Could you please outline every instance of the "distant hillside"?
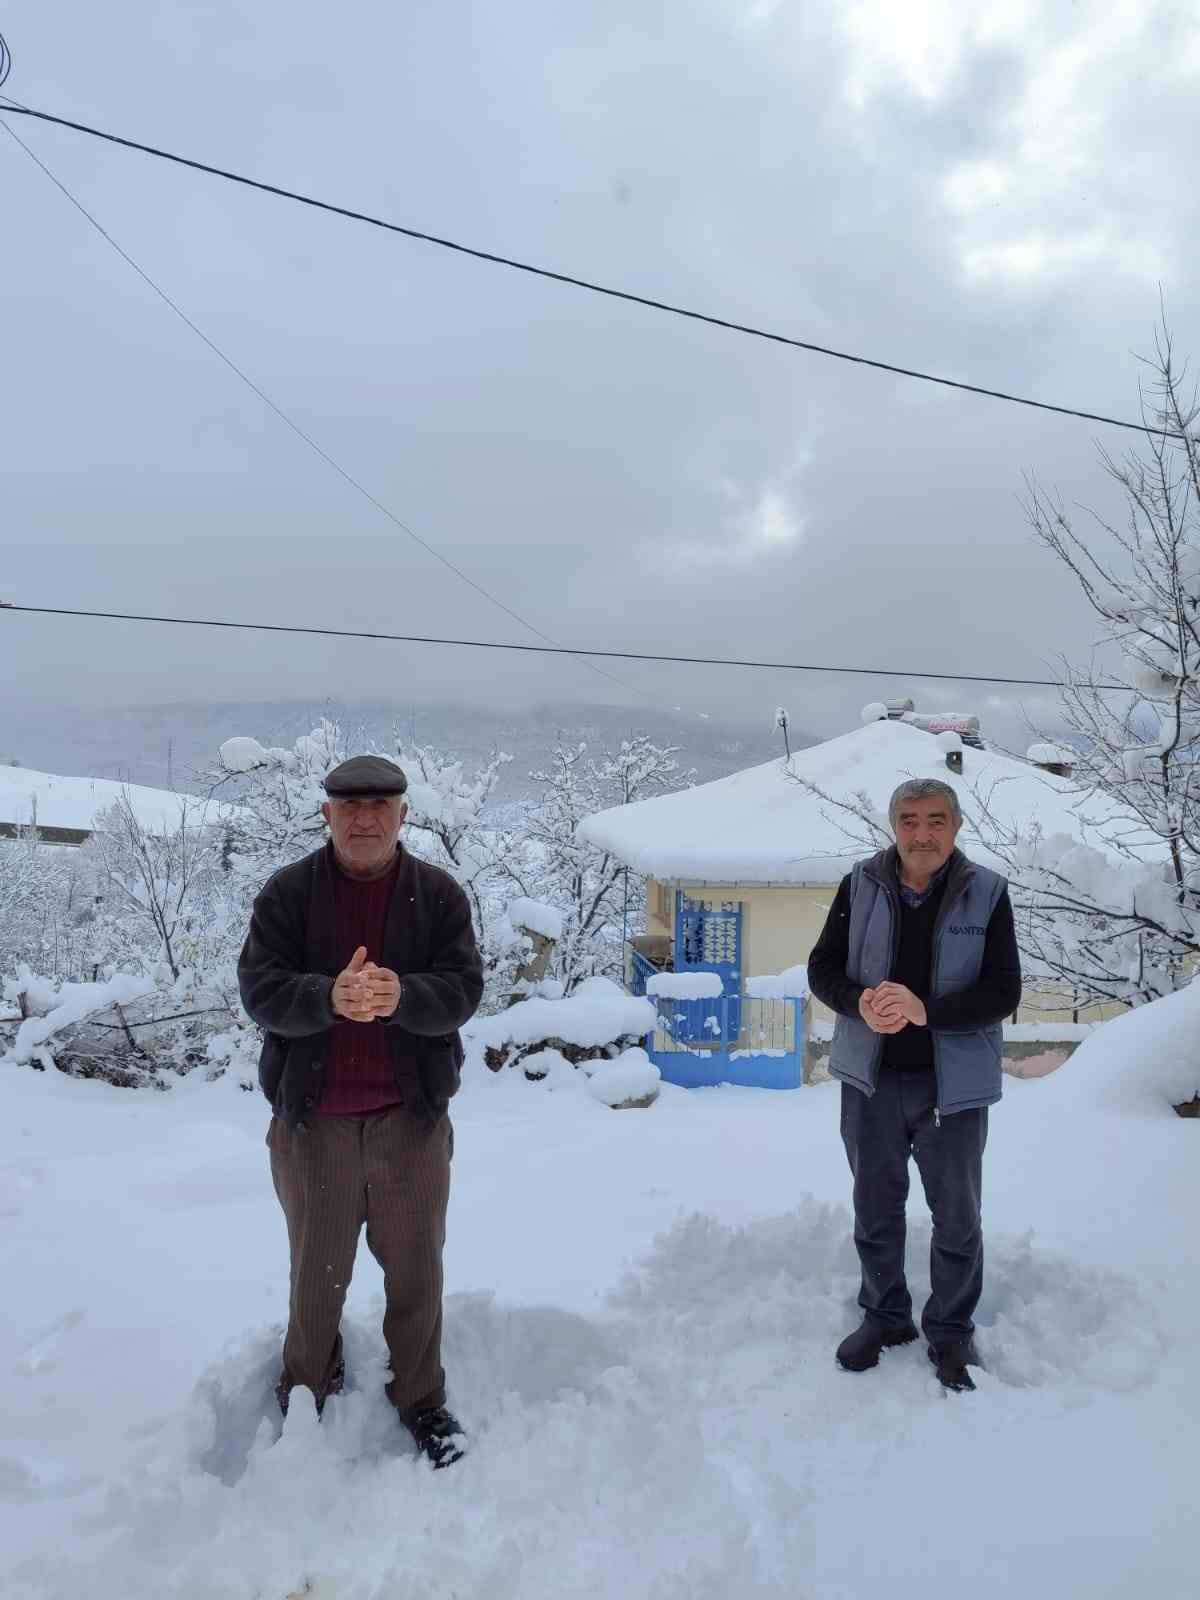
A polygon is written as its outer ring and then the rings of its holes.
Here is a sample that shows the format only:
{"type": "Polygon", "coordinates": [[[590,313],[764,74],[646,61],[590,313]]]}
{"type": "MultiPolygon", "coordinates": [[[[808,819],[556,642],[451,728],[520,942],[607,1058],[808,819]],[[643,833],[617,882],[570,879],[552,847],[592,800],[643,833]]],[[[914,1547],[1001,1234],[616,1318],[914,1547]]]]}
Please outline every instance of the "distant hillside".
{"type": "MultiPolygon", "coordinates": [[[[268,743],[289,743],[326,715],[368,739],[390,746],[395,728],[405,740],[432,745],[474,763],[498,748],[513,756],[498,794],[500,802],[517,800],[530,790],[529,773],[544,764],[557,739],[586,743],[598,751],[636,733],[646,733],[660,743],[680,746],[680,764],[695,768],[701,782],[781,754],[781,736],[769,726],[769,707],[760,725],[749,726],[663,709],[548,703],[520,710],[440,703],[411,704],[256,701],[250,702],[184,703],[103,709],[26,702],[0,706],[0,760],[47,772],[120,780],[160,788],[196,788],[196,774],[213,761],[222,740],[244,733],[268,743]]],[[[793,730],[793,749],[816,742],[812,736],[793,730]]]]}

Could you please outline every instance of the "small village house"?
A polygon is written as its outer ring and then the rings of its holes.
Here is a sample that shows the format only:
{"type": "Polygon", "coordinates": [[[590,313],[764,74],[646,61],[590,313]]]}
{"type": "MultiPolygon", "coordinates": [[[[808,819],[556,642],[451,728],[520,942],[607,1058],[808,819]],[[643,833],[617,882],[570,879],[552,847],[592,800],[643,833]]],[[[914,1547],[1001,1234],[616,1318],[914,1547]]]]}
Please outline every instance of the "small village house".
{"type": "MultiPolygon", "coordinates": [[[[901,780],[935,776],[957,789],[965,820],[960,844],[974,859],[1003,870],[972,826],[981,795],[1001,825],[1039,823],[1044,833],[1083,837],[1080,792],[1064,773],[1069,756],[1052,747],[1034,747],[1025,762],[984,747],[975,718],[920,717],[903,702],[866,708],[863,725],[818,745],[703,785],[594,814],[580,826],[580,836],[621,860],[645,889],[645,932],[628,940],[625,977],[632,992],[687,998],[687,982],[663,975],[709,974],[706,993],[734,1004],[726,1023],[743,1051],[751,1046],[746,1026],[756,996],[787,993],[787,980],[766,980],[805,965],[839,882],[855,860],[871,852],[860,823],[838,805],[865,796],[873,813],[885,817],[889,797],[901,780]]],[[[1027,985],[1018,1021],[1068,1023],[1100,1019],[1098,1008],[1080,1008],[1070,992],[1027,985]]],[[[704,1038],[688,1038],[689,1048],[704,1048],[704,1038]]],[[[823,1007],[813,1006],[816,1019],[828,1019],[823,1007]]],[[[719,1043],[710,1020],[711,1048],[719,1043]]],[[[792,986],[802,988],[802,969],[792,986]]]]}

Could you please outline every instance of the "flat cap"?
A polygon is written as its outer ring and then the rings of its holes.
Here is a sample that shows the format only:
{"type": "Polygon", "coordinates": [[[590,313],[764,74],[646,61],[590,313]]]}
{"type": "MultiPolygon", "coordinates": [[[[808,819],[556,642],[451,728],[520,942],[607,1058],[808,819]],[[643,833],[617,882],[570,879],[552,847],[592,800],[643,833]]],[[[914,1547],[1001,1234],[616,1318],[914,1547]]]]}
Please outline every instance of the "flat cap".
{"type": "Polygon", "coordinates": [[[403,795],[408,787],[407,777],[400,767],[386,758],[375,755],[360,755],[348,759],[329,771],[324,780],[325,793],[332,798],[345,798],[359,796],[403,795]]]}

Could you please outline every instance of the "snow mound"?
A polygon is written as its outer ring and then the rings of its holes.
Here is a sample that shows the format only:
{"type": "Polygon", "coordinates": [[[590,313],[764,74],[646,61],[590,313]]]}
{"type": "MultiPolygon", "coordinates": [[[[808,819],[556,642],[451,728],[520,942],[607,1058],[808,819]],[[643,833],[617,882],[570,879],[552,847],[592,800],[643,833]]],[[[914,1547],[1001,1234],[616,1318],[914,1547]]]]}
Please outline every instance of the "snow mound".
{"type": "Polygon", "coordinates": [[[1118,1111],[1161,1117],[1173,1116],[1172,1108],[1200,1094],[1200,979],[1194,979],[1184,988],[1116,1018],[1093,1030],[1070,1059],[1072,1074],[1086,1072],[1091,1076],[1099,1103],[1118,1111]]]}
{"type": "Polygon", "coordinates": [[[578,1076],[576,1068],[557,1050],[547,1049],[532,1053],[520,1059],[518,1069],[528,1077],[542,1082],[547,1089],[554,1090],[575,1084],[578,1076]]]}
{"type": "Polygon", "coordinates": [[[568,998],[553,1000],[534,997],[517,1003],[496,1015],[471,1022],[463,1032],[474,1042],[485,1048],[529,1045],[553,1038],[580,1047],[594,1047],[613,1042],[623,1037],[644,1037],[656,1024],[655,1006],[643,998],[630,996],[616,984],[599,976],[584,981],[568,998]]]}
{"type": "Polygon", "coordinates": [[[646,991],[648,996],[684,1000],[710,998],[720,996],[723,991],[723,984],[719,974],[704,972],[662,972],[654,975],[647,980],[646,991]]]}
{"type": "Polygon", "coordinates": [[[234,736],[220,744],[218,753],[222,766],[231,773],[247,773],[272,763],[270,753],[255,739],[248,736],[234,736]]]}
{"type": "Polygon", "coordinates": [[[797,964],[776,975],[763,975],[749,978],[745,986],[746,994],[754,998],[770,999],[803,998],[809,994],[806,964],[797,964]]]}
{"type": "Polygon", "coordinates": [[[657,1097],[661,1081],[661,1072],[650,1060],[645,1050],[637,1047],[625,1051],[618,1057],[595,1068],[588,1082],[588,1091],[593,1097],[609,1107],[618,1107],[626,1102],[657,1097]]]}
{"type": "Polygon", "coordinates": [[[561,939],[563,924],[563,913],[552,905],[525,897],[518,897],[509,903],[507,910],[508,919],[514,928],[526,930],[554,941],[561,939]]]}

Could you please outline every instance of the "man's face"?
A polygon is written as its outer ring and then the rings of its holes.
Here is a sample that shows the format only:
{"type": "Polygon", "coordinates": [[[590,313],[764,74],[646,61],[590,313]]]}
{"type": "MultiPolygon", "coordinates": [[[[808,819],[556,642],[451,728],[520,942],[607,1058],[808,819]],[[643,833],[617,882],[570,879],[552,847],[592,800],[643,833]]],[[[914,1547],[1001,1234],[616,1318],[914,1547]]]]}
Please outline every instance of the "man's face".
{"type": "Polygon", "coordinates": [[[321,810],[331,832],[335,853],[340,863],[352,874],[370,875],[388,866],[394,856],[401,826],[407,813],[407,805],[402,796],[358,796],[333,799],[323,803],[321,810]]]}
{"type": "Polygon", "coordinates": [[[954,849],[960,823],[956,821],[948,802],[940,797],[934,796],[922,799],[903,801],[899,807],[894,827],[897,846],[903,864],[913,876],[924,878],[932,875],[948,860],[954,849]]]}

